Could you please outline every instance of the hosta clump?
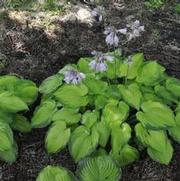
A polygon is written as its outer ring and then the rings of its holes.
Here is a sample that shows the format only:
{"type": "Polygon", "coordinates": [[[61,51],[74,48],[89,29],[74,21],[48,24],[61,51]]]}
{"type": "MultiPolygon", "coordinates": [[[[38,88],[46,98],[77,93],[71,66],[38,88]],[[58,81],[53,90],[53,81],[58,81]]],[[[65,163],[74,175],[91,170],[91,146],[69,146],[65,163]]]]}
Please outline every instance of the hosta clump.
{"type": "Polygon", "coordinates": [[[178,106],[180,99],[180,80],[168,76],[165,72],[165,68],[156,61],[145,61],[143,54],[140,53],[127,57],[122,56],[119,50],[104,54],[96,52],[95,57],[91,57],[81,58],[76,65],[67,65],[56,74],[46,79],[41,85],[39,89],[42,94],[42,98],[40,106],[35,110],[31,125],[35,128],[42,128],[46,126],[50,126],[46,136],[45,142],[46,148],[49,153],[55,153],[68,146],[70,153],[75,161],[78,162],[88,157],[100,156],[105,155],[111,157],[119,168],[135,161],[139,158],[139,150],[147,149],[147,152],[152,159],[164,164],[168,164],[172,158],[173,148],[169,138],[172,137],[175,141],[180,142],[180,129],[179,116],[180,108],[178,106]],[[97,69],[97,65],[101,67],[107,67],[104,69],[97,69]],[[136,138],[131,136],[136,134],[136,138]],[[176,111],[173,109],[177,107],[176,111]]]}
{"type": "Polygon", "coordinates": [[[13,137],[13,133],[12,130],[21,131],[19,132],[25,133],[31,131],[31,127],[30,123],[27,119],[22,113],[23,113],[29,110],[28,106],[29,106],[36,100],[38,92],[38,89],[35,84],[31,81],[23,79],[17,78],[19,77],[8,75],[4,75],[6,76],[0,76],[0,159],[8,162],[12,162],[16,160],[18,149],[17,145],[13,137]]]}

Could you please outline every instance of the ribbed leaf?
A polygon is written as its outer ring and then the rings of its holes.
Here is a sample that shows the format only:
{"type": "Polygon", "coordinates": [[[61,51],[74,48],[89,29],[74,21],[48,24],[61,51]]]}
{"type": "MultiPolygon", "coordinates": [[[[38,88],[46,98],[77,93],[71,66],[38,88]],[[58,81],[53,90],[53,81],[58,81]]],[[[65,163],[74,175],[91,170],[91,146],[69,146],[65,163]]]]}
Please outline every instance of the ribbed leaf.
{"type": "Polygon", "coordinates": [[[175,78],[168,78],[166,81],[166,88],[174,95],[178,97],[180,97],[180,80],[175,78]]]}

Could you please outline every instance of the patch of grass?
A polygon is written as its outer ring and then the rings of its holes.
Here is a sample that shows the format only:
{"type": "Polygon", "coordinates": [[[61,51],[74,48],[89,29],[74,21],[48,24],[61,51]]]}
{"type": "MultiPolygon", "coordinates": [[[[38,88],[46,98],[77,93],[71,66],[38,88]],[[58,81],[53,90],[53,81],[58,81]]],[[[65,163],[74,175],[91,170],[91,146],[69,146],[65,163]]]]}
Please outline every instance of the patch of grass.
{"type": "Polygon", "coordinates": [[[15,9],[20,8],[30,8],[34,5],[33,4],[37,2],[37,0],[7,0],[5,3],[5,7],[12,8],[17,8],[15,9]]]}
{"type": "Polygon", "coordinates": [[[174,9],[176,13],[180,14],[180,3],[176,3],[174,9]]]}
{"type": "Polygon", "coordinates": [[[146,0],[145,3],[146,6],[151,9],[157,9],[161,7],[165,4],[166,0],[146,0]]]}

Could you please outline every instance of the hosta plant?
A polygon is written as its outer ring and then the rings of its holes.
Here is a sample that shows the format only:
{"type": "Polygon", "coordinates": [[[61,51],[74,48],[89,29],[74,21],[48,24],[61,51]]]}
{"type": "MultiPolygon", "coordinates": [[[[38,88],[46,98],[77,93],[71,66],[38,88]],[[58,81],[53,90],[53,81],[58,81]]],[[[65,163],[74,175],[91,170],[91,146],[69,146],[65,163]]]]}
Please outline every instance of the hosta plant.
{"type": "MultiPolygon", "coordinates": [[[[94,57],[81,58],[77,64],[67,65],[56,74],[43,81],[39,89],[42,95],[41,102],[34,112],[31,124],[33,128],[41,128],[49,126],[45,141],[45,145],[48,153],[56,153],[68,146],[71,155],[76,163],[81,161],[88,157],[100,156],[105,155],[111,157],[119,168],[136,161],[139,157],[139,151],[146,150],[149,156],[154,160],[163,164],[168,164],[171,160],[173,153],[173,147],[170,138],[173,138],[175,141],[180,142],[180,129],[179,116],[180,108],[178,106],[180,99],[180,80],[167,75],[164,67],[155,61],[145,60],[142,53],[138,53],[134,55],[127,57],[122,56],[120,51],[117,50],[104,54],[100,52],[93,52],[94,57]]],[[[98,162],[96,160],[88,164],[88,170],[96,166],[89,166],[98,162]]]]}
{"type": "Polygon", "coordinates": [[[28,106],[29,106],[36,100],[38,92],[38,88],[36,86],[32,81],[19,78],[15,76],[7,75],[3,76],[0,76],[0,159],[8,162],[12,162],[16,160],[17,156],[18,148],[16,143],[13,137],[13,130],[18,131],[24,133],[31,131],[31,124],[23,114],[24,113],[29,110],[28,106]]]}

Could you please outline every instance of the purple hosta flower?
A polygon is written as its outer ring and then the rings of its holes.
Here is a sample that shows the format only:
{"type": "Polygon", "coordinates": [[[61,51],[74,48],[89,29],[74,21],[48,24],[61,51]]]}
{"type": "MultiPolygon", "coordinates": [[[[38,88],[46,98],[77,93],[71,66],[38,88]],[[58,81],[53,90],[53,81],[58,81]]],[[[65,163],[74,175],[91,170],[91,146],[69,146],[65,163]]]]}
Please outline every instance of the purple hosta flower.
{"type": "Polygon", "coordinates": [[[93,9],[91,13],[93,17],[97,18],[99,20],[97,21],[102,21],[103,19],[104,14],[105,16],[105,12],[104,7],[100,6],[97,6],[97,7],[93,9]]]}
{"type": "Polygon", "coordinates": [[[135,38],[140,36],[140,33],[144,31],[144,26],[142,26],[141,27],[140,22],[139,20],[135,20],[135,21],[131,23],[126,25],[127,28],[121,29],[120,28],[119,32],[127,36],[128,40],[129,41],[130,41],[135,38]]]}
{"type": "Polygon", "coordinates": [[[93,55],[95,56],[95,59],[90,62],[89,65],[91,68],[92,69],[93,69],[97,72],[103,72],[107,70],[107,66],[106,61],[112,62],[114,59],[114,57],[110,55],[106,55],[101,52],[93,51],[92,54],[93,55]]]}
{"type": "Polygon", "coordinates": [[[119,37],[117,35],[119,31],[120,30],[115,29],[115,27],[107,27],[104,32],[104,33],[106,36],[106,41],[107,45],[108,45],[112,46],[117,47],[119,43],[119,37]]]}
{"type": "Polygon", "coordinates": [[[77,72],[79,71],[73,70],[69,70],[65,72],[64,75],[64,81],[68,84],[77,84],[81,83],[81,81],[85,78],[85,74],[81,73],[77,72]]]}

